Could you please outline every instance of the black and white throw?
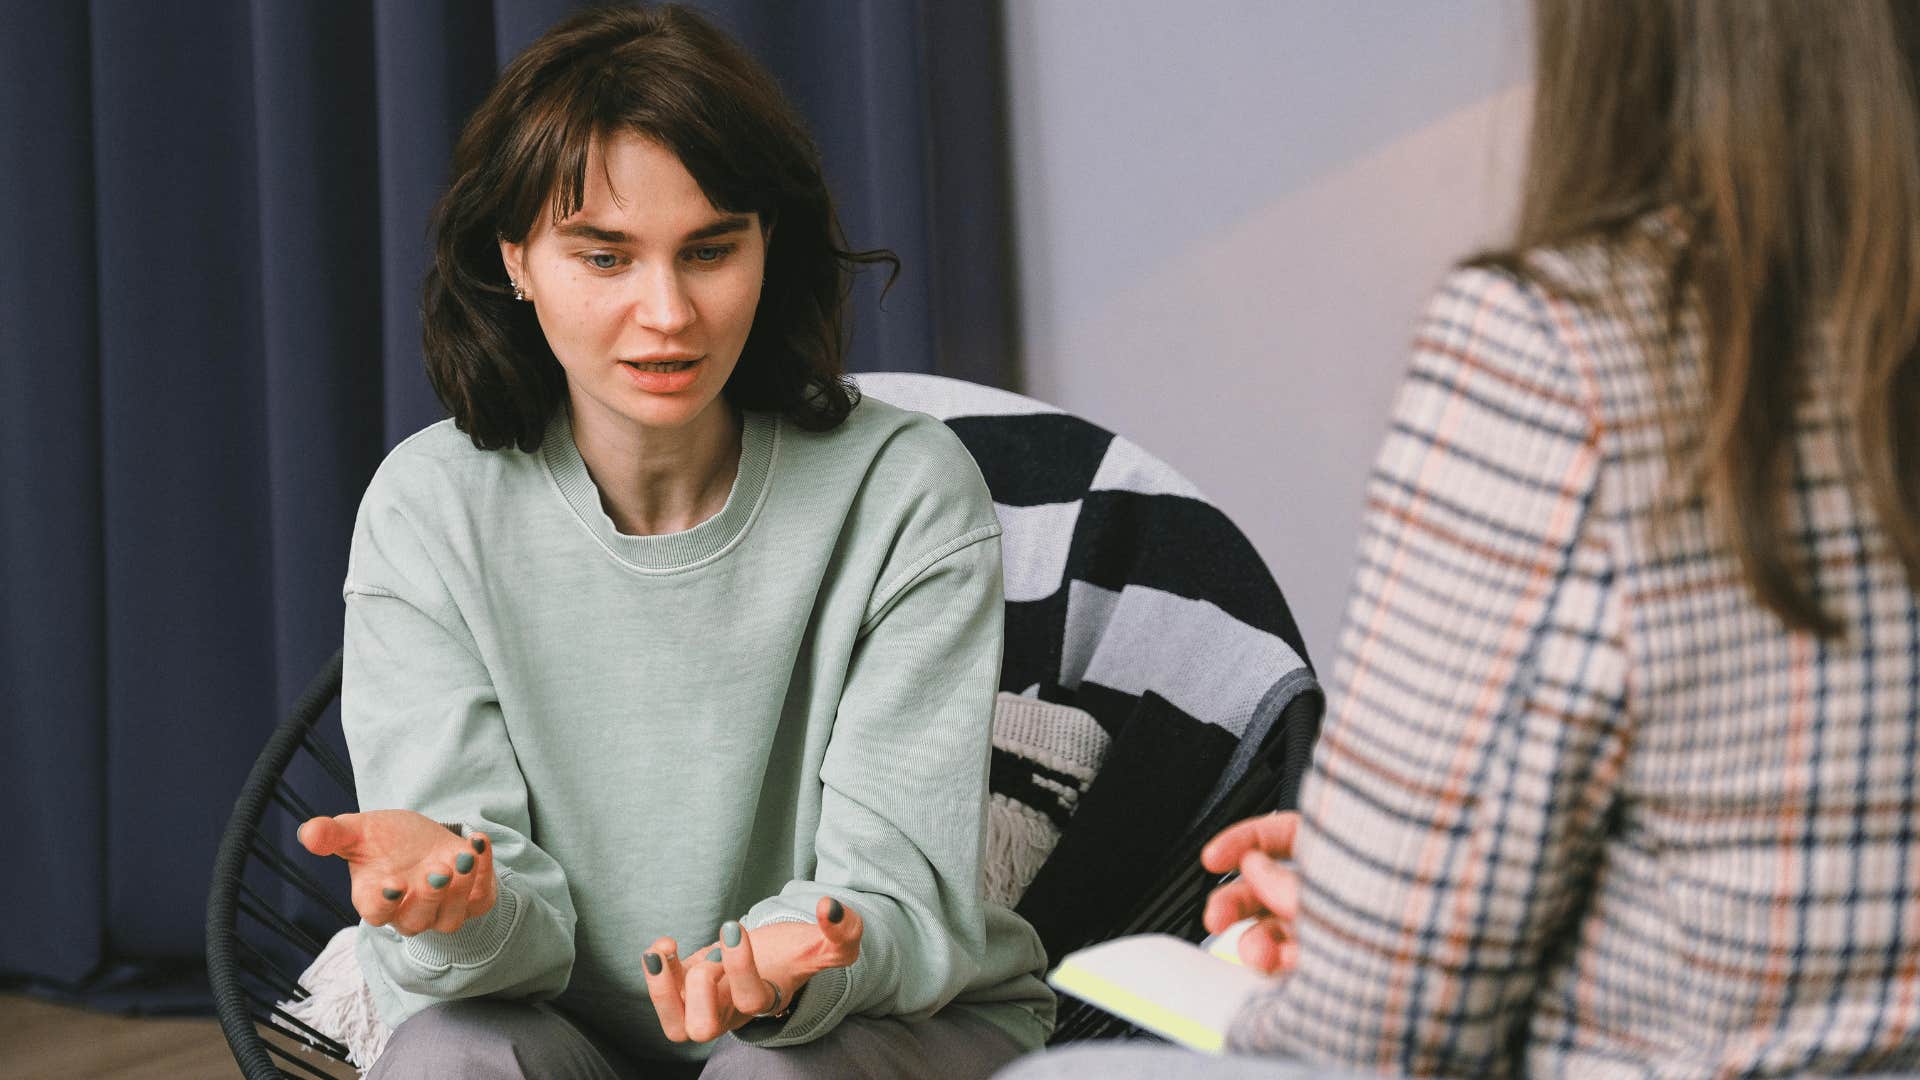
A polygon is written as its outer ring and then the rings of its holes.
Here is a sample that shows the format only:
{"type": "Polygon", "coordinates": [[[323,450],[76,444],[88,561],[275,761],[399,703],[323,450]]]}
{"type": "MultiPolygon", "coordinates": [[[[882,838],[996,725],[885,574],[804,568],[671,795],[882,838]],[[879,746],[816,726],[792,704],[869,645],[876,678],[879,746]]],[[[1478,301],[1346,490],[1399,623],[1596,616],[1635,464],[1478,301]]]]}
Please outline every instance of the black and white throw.
{"type": "Polygon", "coordinates": [[[856,377],[863,394],[943,420],[961,438],[982,471],[1003,527],[1006,639],[990,781],[989,893],[1004,902],[1012,896],[1056,959],[1149,890],[1161,856],[1231,784],[1297,697],[1318,691],[1298,629],[1272,575],[1242,532],[1179,473],[1135,444],[1095,424],[1018,394],[931,375],[877,372],[856,377]]]}

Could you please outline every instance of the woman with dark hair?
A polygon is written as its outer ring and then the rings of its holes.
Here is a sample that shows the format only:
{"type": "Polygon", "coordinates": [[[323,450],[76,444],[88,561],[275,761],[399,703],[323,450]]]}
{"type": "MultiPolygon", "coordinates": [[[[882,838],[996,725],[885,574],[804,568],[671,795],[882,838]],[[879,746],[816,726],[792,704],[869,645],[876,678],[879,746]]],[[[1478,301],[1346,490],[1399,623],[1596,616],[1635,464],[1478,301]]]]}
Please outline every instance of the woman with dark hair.
{"type": "MultiPolygon", "coordinates": [[[[1244,872],[1209,901],[1209,926],[1255,919],[1238,949],[1251,966],[1290,973],[1243,1008],[1231,1039],[1238,1050],[1417,1075],[1744,1077],[1920,1071],[1920,258],[1920,114],[1915,91],[1919,14],[1907,0],[1814,4],[1752,0],[1538,0],[1534,135],[1516,242],[1449,275],[1428,308],[1376,470],[1328,716],[1299,812],[1235,825],[1204,852],[1209,868],[1244,872]]],[[[1094,1050],[1043,1057],[1005,1076],[1324,1076],[1323,1067],[1094,1050]]]]}
{"type": "Polygon", "coordinates": [[[769,75],[697,14],[672,7],[597,9],[562,21],[508,66],[459,139],[451,186],[438,208],[424,310],[428,373],[453,417],[405,440],[383,463],[361,503],[347,578],[343,712],[362,812],[306,822],[303,844],[349,861],[360,926],[356,954],[378,1013],[394,1030],[374,1077],[642,1077],[707,1075],[980,1077],[1045,1039],[1053,1015],[1038,938],[1021,919],[981,898],[990,718],[1001,649],[999,526],[977,467],[940,422],[859,398],[840,372],[849,273],[891,255],[845,251],[811,140],[769,75]]]}

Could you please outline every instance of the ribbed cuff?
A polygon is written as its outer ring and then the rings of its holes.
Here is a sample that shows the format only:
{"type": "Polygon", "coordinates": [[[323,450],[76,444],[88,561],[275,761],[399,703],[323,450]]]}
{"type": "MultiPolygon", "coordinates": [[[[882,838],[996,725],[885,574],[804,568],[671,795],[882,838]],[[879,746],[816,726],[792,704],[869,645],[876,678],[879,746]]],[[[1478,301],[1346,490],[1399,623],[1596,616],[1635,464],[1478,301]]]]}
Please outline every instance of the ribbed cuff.
{"type": "MultiPolygon", "coordinates": [[[[784,1018],[753,1021],[734,1032],[736,1037],[749,1044],[770,1048],[796,1045],[814,1041],[833,1030],[850,1011],[857,986],[872,987],[875,979],[896,979],[895,960],[881,930],[869,911],[857,909],[865,927],[860,954],[851,967],[827,969],[812,976],[796,995],[791,1014],[784,1018]]],[[[787,921],[812,924],[815,920],[784,912],[755,921],[749,930],[787,921]]],[[[781,901],[797,901],[792,897],[781,897],[781,901]]]]}
{"type": "Polygon", "coordinates": [[[470,969],[483,966],[495,960],[505,948],[519,920],[524,903],[509,882],[510,872],[495,868],[499,878],[497,899],[494,907],[479,919],[467,921],[460,929],[450,934],[430,930],[405,938],[390,927],[382,928],[395,937],[405,939],[404,956],[426,976],[431,978],[456,969],[470,969]]]}
{"type": "Polygon", "coordinates": [[[813,1041],[830,1031],[844,1016],[852,985],[849,969],[833,968],[814,975],[802,988],[796,997],[792,1012],[784,1019],[755,1021],[736,1030],[734,1034],[743,1042],[764,1047],[789,1046],[813,1041]]]}

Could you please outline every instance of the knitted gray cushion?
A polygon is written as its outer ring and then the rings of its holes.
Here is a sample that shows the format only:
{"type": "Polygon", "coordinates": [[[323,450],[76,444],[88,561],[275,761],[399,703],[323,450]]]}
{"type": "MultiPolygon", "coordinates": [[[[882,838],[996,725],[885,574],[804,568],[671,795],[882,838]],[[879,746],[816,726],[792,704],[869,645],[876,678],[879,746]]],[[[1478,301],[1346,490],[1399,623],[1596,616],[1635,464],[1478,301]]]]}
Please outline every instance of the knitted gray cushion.
{"type": "Polygon", "coordinates": [[[985,874],[987,899],[1011,908],[1015,906],[1057,842],[1081,795],[1097,774],[1110,744],[1110,738],[1089,713],[1077,708],[1004,692],[997,695],[992,733],[994,782],[989,804],[985,874]]]}

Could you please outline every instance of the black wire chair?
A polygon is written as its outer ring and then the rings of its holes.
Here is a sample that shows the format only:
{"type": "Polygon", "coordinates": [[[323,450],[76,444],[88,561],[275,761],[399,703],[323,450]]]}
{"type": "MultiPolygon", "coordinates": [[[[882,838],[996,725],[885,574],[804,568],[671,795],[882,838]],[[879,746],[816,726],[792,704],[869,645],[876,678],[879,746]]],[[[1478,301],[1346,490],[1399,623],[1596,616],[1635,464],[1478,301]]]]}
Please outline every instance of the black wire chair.
{"type": "Polygon", "coordinates": [[[359,921],[347,898],[345,871],[333,861],[308,859],[293,837],[300,821],[356,804],[352,774],[345,757],[322,730],[340,690],[342,662],[337,650],[267,741],[238,796],[217,851],[207,909],[206,942],[210,986],[221,1028],[246,1080],[318,1077],[325,1080],[354,1075],[345,1046],[287,1013],[276,1003],[309,996],[295,973],[304,972],[336,931],[359,921]],[[332,787],[316,802],[299,794],[294,779],[332,787]]]}

